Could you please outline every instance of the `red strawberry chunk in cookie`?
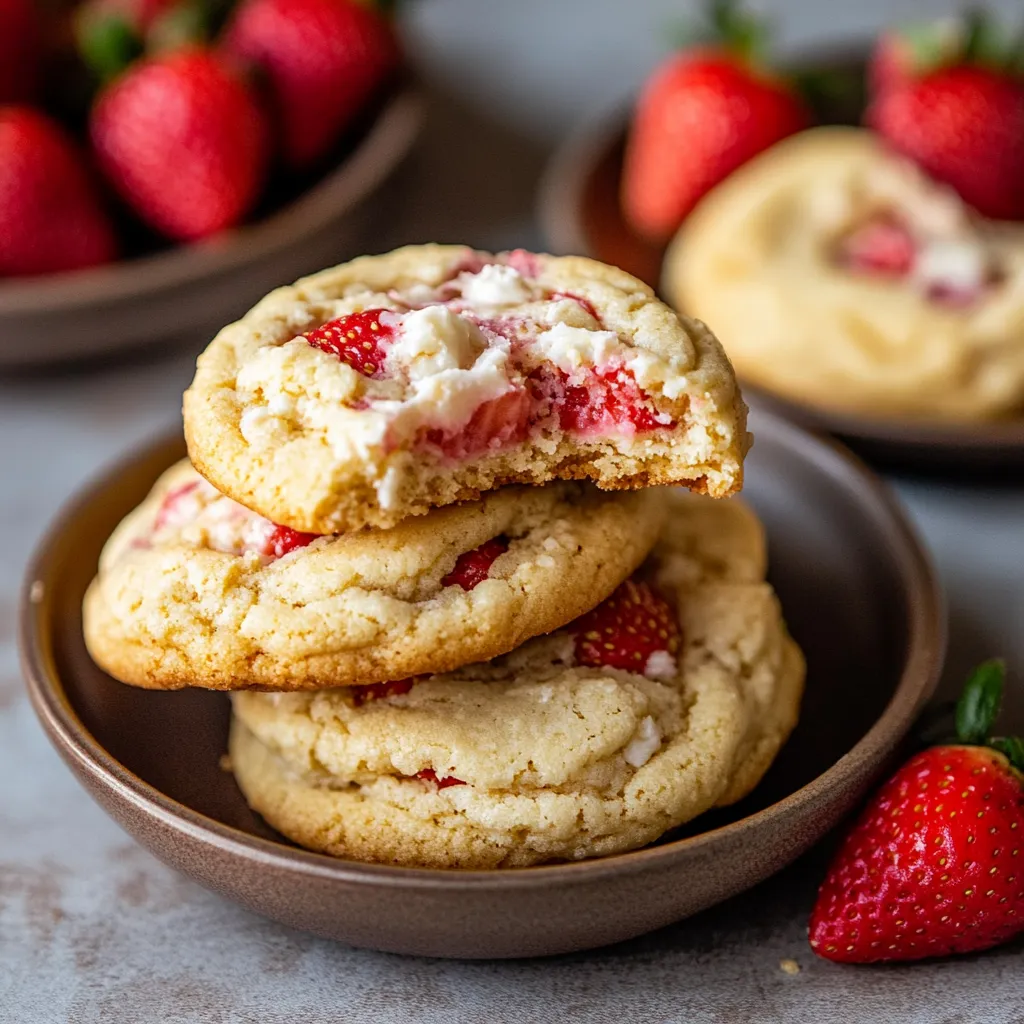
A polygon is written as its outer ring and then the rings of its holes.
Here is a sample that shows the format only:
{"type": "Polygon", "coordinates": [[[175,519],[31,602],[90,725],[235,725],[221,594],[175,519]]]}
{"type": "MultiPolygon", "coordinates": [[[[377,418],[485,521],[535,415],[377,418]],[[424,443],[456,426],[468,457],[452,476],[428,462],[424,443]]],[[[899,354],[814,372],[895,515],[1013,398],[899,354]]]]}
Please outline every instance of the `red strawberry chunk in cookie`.
{"type": "Polygon", "coordinates": [[[669,675],[674,665],[673,657],[679,645],[680,633],[676,615],[669,602],[649,584],[630,579],[623,583],[598,607],[578,619],[567,628],[575,640],[575,657],[580,665],[592,667],[611,667],[659,677],[669,675]]]}
{"type": "Polygon", "coordinates": [[[198,481],[193,481],[175,488],[167,493],[157,513],[154,523],[154,529],[158,530],[168,526],[178,525],[193,518],[194,510],[184,508],[185,503],[183,499],[196,492],[200,485],[198,481]]]}
{"type": "Polygon", "coordinates": [[[370,309],[339,317],[301,335],[310,345],[336,356],[348,365],[365,376],[379,379],[384,376],[383,365],[386,353],[386,346],[393,339],[394,329],[381,321],[381,315],[389,311],[381,309],[370,309]]]}
{"type": "Polygon", "coordinates": [[[433,769],[428,768],[416,773],[415,778],[434,783],[439,790],[453,786],[466,785],[464,781],[451,776],[438,776],[433,769]]]}
{"type": "Polygon", "coordinates": [[[517,387],[503,395],[483,403],[478,407],[464,426],[455,430],[431,428],[423,432],[422,442],[439,450],[446,458],[460,460],[521,442],[526,437],[530,423],[531,403],[529,394],[523,388],[517,387]]]}
{"type": "Polygon", "coordinates": [[[279,558],[292,551],[307,546],[319,536],[315,534],[300,532],[285,526],[275,525],[266,542],[263,553],[274,558],[279,558]]]}
{"type": "Polygon", "coordinates": [[[517,249],[508,253],[505,263],[527,278],[536,278],[541,272],[541,267],[537,255],[523,249],[517,249]]]}
{"type": "Polygon", "coordinates": [[[358,707],[367,702],[407,693],[413,688],[415,678],[407,678],[402,680],[390,681],[372,684],[358,685],[349,688],[354,705],[358,707]]]}
{"type": "Polygon", "coordinates": [[[505,537],[499,536],[486,542],[478,548],[460,555],[452,572],[442,579],[442,586],[459,586],[468,592],[488,578],[490,569],[496,559],[508,550],[509,544],[505,537]]]}
{"type": "Polygon", "coordinates": [[[617,433],[629,435],[674,426],[670,418],[658,413],[650,399],[636,383],[631,370],[606,366],[598,370],[586,368],[570,376],[563,371],[542,368],[531,375],[535,398],[547,397],[557,415],[560,427],[564,430],[580,434],[617,433]]]}
{"type": "Polygon", "coordinates": [[[847,269],[856,272],[895,277],[903,277],[910,273],[914,266],[916,255],[915,241],[906,226],[891,216],[880,216],[866,222],[847,235],[840,244],[840,261],[847,269]]]}

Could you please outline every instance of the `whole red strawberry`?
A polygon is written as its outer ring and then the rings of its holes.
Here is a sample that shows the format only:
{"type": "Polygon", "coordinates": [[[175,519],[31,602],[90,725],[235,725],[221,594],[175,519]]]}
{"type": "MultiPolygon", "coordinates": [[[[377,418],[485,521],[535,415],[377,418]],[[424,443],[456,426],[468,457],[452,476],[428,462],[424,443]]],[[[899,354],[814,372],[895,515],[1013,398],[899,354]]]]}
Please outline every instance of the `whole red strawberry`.
{"type": "Polygon", "coordinates": [[[69,270],[107,262],[117,254],[114,236],[82,157],[60,127],[40,112],[24,107],[0,107],[0,275],[27,275],[69,270]]]}
{"type": "Polygon", "coordinates": [[[913,757],[879,790],[841,846],[822,885],[810,922],[809,935],[812,949],[826,959],[852,963],[910,960],[980,950],[1006,941],[1024,929],[1024,774],[1024,742],[1014,738],[990,738],[990,730],[998,711],[1003,683],[1002,662],[987,662],[973,674],[957,709],[957,731],[961,744],[932,747],[913,757]]]}
{"type": "Polygon", "coordinates": [[[966,64],[939,70],[880,95],[869,108],[865,119],[898,151],[905,154],[935,178],[952,186],[965,201],[987,217],[1006,219],[1024,219],[1024,81],[1018,76],[981,66],[966,64]]]}
{"type": "Polygon", "coordinates": [[[283,149],[283,161],[293,169],[307,168],[326,156],[343,131],[398,62],[398,48],[388,22],[372,8],[355,0],[243,0],[226,31],[224,46],[232,54],[255,65],[261,70],[283,149]]]}
{"type": "Polygon", "coordinates": [[[98,160],[110,181],[141,218],[166,235],[177,240],[195,240],[236,224],[252,208],[265,174],[268,153],[265,123],[257,104],[245,85],[217,54],[199,47],[188,47],[163,56],[139,61],[101,93],[92,113],[89,130],[98,160]]]}
{"type": "Polygon", "coordinates": [[[32,0],[0,0],[0,104],[31,100],[39,81],[41,37],[39,26],[32,0]]]}
{"type": "Polygon", "coordinates": [[[792,86],[769,73],[754,56],[749,19],[739,17],[731,3],[716,4],[716,23],[725,42],[678,53],[656,71],[645,87],[637,107],[625,155],[622,189],[623,210],[634,229],[656,243],[669,238],[698,201],[713,187],[742,164],[780,140],[810,125],[810,114],[792,86]]]}

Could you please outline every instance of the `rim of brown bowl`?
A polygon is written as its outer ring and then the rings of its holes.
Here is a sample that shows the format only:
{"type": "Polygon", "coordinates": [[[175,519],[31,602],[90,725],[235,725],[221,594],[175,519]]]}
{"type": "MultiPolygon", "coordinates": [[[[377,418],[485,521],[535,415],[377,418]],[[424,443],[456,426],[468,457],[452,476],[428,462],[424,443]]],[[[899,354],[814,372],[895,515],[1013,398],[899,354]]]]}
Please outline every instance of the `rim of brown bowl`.
{"type": "MultiPolygon", "coordinates": [[[[846,776],[857,775],[861,791],[882,768],[934,690],[941,671],[945,648],[945,603],[932,563],[899,503],[885,484],[845,447],[812,434],[777,417],[763,415],[760,428],[775,431],[801,457],[834,482],[855,479],[866,499],[865,509],[889,549],[907,589],[907,648],[900,677],[890,700],[871,728],[828,769],[784,798],[741,819],[693,836],[605,858],[508,870],[445,870],[388,866],[338,860],[249,834],[210,818],[166,796],[113,758],[85,727],[67,697],[51,651],[52,587],[39,599],[33,599],[33,580],[46,579],[73,522],[114,485],[128,467],[144,463],[158,470],[182,442],[177,435],[136,449],[97,477],[63,508],[40,542],[28,566],[21,597],[19,639],[22,664],[31,700],[42,724],[61,756],[81,776],[89,776],[121,801],[178,833],[257,863],[313,877],[376,886],[450,890],[495,890],[544,888],[663,867],[712,842],[738,836],[772,818],[783,828],[813,809],[827,807],[831,790],[846,776]]],[[[811,844],[795,839],[796,855],[811,844]]],[[[859,791],[839,813],[847,811],[859,791]]]]}
{"type": "MultiPolygon", "coordinates": [[[[789,399],[740,378],[745,394],[760,406],[811,429],[862,442],[865,454],[921,465],[941,466],[952,461],[971,469],[970,460],[983,460],[987,468],[1024,466],[1024,415],[1013,421],[968,424],[923,420],[899,420],[824,409],[789,399]]],[[[595,172],[606,165],[623,145],[631,106],[620,101],[585,119],[552,156],[543,174],[537,197],[538,218],[552,251],[588,256],[600,260],[606,257],[595,244],[585,216],[588,194],[595,179],[595,172]]],[[[661,292],[661,253],[629,232],[628,236],[636,246],[639,259],[655,267],[653,287],[661,292]]]]}
{"type": "Polygon", "coordinates": [[[352,151],[338,165],[299,196],[258,221],[230,229],[205,242],[177,246],[152,254],[111,264],[58,274],[0,280],[0,324],[5,315],[30,313],[38,309],[72,309],[123,300],[144,298],[149,293],[253,263],[262,257],[303,238],[340,209],[352,206],[366,196],[379,179],[381,166],[392,166],[410,145],[421,122],[424,103],[423,91],[414,83],[404,83],[384,103],[352,151]]]}

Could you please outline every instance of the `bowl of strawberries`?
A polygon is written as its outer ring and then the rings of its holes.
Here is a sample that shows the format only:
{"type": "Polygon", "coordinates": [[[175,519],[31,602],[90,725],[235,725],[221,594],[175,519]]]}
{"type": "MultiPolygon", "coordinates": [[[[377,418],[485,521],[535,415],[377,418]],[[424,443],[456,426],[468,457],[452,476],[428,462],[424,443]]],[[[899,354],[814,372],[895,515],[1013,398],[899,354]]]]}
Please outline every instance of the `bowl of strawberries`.
{"type": "Polygon", "coordinates": [[[621,266],[650,283],[676,308],[709,323],[722,340],[751,400],[806,425],[837,434],[874,459],[918,467],[1016,473],[1024,464],[1024,66],[1018,40],[982,13],[886,30],[865,45],[773,63],[767,51],[765,25],[733,1],[714,2],[700,36],[657,68],[634,103],[589,121],[555,154],[540,192],[540,215],[552,250],[585,254],[621,266]]]}
{"type": "Polygon", "coordinates": [[[403,71],[400,48],[391,21],[369,0],[92,0],[46,8],[29,0],[0,0],[0,366],[7,369],[91,357],[147,343],[201,338],[237,316],[269,288],[358,250],[373,213],[367,200],[408,152],[421,124],[422,99],[403,71]]]}

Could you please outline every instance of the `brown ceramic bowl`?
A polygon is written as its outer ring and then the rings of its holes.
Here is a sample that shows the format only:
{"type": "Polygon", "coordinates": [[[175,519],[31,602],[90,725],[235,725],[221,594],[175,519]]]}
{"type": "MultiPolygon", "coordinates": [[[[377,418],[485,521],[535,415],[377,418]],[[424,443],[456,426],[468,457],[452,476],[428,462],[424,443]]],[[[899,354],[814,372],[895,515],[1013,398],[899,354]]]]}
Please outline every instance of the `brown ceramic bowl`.
{"type": "Polygon", "coordinates": [[[392,91],[356,135],[347,158],[316,183],[263,218],[200,244],[172,247],[150,255],[82,271],[42,277],[0,280],[0,371],[95,357],[157,342],[188,338],[202,339],[238,317],[271,288],[362,251],[374,208],[366,199],[383,184],[413,144],[422,122],[423,99],[419,90],[407,84],[392,91]]]}
{"type": "MultiPolygon", "coordinates": [[[[647,242],[632,231],[621,213],[619,194],[628,112],[618,108],[593,120],[568,139],[551,160],[539,195],[539,216],[552,252],[587,255],[627,270],[656,288],[660,285],[664,248],[647,242]]],[[[763,406],[809,428],[836,434],[871,460],[899,467],[1020,477],[1024,464],[1024,417],[999,423],[969,425],[878,419],[833,411],[783,398],[744,381],[744,394],[752,404],[763,406]]],[[[846,115],[827,119],[847,122],[846,115]]]]}
{"type": "Polygon", "coordinates": [[[61,513],[29,567],[20,614],[23,665],[34,706],[53,744],[96,800],[133,836],[162,860],[219,893],[289,925],[356,945],[397,952],[464,958],[529,956],[574,951],[629,938],[695,913],[751,886],[787,864],[837,823],[880,772],[936,685],[944,652],[944,610],[933,572],[916,536],[884,485],[844,450],[770,416],[759,416],[746,493],[767,526],[775,585],[793,633],[807,654],[809,673],[801,723],[760,786],[737,806],[707,814],[648,849],[591,861],[500,871],[421,870],[347,862],[300,850],[275,833],[248,809],[231,777],[217,766],[226,745],[227,697],[202,690],[160,694],[121,686],[91,663],[82,639],[80,605],[103,542],[120,518],[143,497],[160,471],[184,453],[178,438],[152,444],[105,475],[61,513]]]}

